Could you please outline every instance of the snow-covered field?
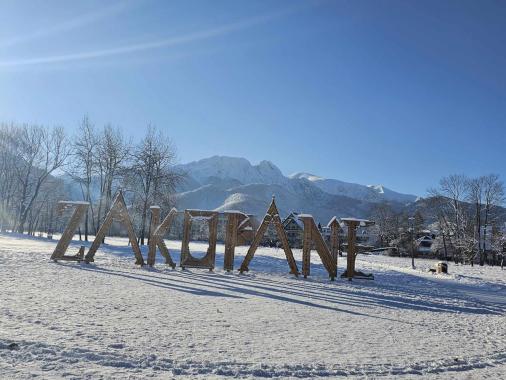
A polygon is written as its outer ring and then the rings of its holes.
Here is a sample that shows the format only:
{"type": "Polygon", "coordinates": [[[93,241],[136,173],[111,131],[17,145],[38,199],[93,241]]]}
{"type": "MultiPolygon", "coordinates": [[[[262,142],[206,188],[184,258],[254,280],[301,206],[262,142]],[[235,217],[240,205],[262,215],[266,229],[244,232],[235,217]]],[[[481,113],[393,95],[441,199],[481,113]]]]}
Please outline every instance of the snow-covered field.
{"type": "MultiPolygon", "coordinates": [[[[242,275],[222,272],[223,246],[218,245],[217,271],[171,269],[160,263],[153,269],[135,266],[133,256],[124,239],[111,239],[100,249],[93,264],[55,263],[48,260],[56,241],[0,234],[0,379],[37,377],[44,378],[171,378],[179,376],[191,378],[226,377],[252,378],[271,377],[287,378],[351,376],[361,378],[397,377],[408,378],[484,378],[497,379],[506,378],[506,272],[499,268],[459,266],[450,263],[450,275],[432,275],[425,271],[435,262],[417,260],[417,270],[410,269],[410,259],[375,256],[358,256],[357,269],[375,274],[375,280],[328,281],[315,253],[311,277],[306,280],[290,276],[282,250],[261,248],[251,263],[249,273],[242,275]]],[[[179,260],[180,242],[168,241],[174,259],[179,260]]],[[[247,247],[239,247],[235,267],[240,264],[247,247]]],[[[191,248],[203,252],[204,244],[194,243],[191,248]]],[[[79,242],[75,242],[68,253],[76,253],[79,242]]],[[[341,258],[338,269],[342,272],[345,260],[341,258]]],[[[295,254],[300,266],[301,252],[296,250],[295,254]]]]}

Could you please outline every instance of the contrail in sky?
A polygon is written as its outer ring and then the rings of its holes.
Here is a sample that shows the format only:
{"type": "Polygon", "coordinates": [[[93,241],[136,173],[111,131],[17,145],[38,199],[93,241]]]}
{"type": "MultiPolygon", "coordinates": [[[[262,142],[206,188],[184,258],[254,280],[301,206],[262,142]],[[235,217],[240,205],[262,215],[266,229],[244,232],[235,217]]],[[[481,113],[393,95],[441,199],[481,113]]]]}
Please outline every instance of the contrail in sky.
{"type": "Polygon", "coordinates": [[[62,23],[46,27],[29,34],[13,37],[9,39],[0,40],[0,48],[10,47],[42,38],[63,32],[65,32],[85,26],[96,22],[102,19],[126,10],[139,3],[134,3],[130,1],[123,1],[104,8],[99,11],[86,14],[80,16],[66,21],[62,23]]]}
{"type": "Polygon", "coordinates": [[[175,36],[157,40],[99,50],[41,57],[0,61],[0,67],[9,67],[70,62],[108,57],[137,52],[172,46],[182,45],[193,42],[210,39],[216,37],[228,34],[232,32],[248,28],[294,12],[302,8],[301,7],[289,9],[238,21],[233,23],[201,31],[190,33],[185,35],[175,36]]]}

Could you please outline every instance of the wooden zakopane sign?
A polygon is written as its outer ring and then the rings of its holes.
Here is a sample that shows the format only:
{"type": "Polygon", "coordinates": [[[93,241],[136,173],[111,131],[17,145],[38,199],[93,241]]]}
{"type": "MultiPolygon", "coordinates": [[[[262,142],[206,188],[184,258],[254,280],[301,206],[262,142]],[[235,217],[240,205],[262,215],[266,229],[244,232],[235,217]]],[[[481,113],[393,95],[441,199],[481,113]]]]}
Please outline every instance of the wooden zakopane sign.
{"type": "Polygon", "coordinates": [[[271,204],[260,226],[257,231],[249,249],[239,270],[242,273],[249,270],[249,264],[253,257],[260,243],[270,224],[273,224],[284,249],[285,255],[292,274],[298,276],[299,273],[298,268],[291,249],[285,232],[273,197],[271,204]]]}
{"type": "Polygon", "coordinates": [[[235,249],[238,244],[239,237],[241,233],[245,231],[246,228],[252,228],[249,224],[249,220],[248,216],[243,213],[236,211],[225,212],[227,216],[226,229],[225,243],[224,262],[224,269],[228,272],[233,271],[234,267],[235,249]]]}
{"type": "Polygon", "coordinates": [[[60,239],[51,257],[51,259],[55,261],[59,260],[72,261],[82,261],[84,256],[84,246],[81,247],[78,254],[74,256],[66,256],[65,254],[68,248],[76,230],[78,229],[79,225],[89,206],[89,202],[80,202],[60,201],[58,204],[57,214],[61,214],[65,209],[74,208],[74,211],[67,226],[60,239]]]}
{"type": "Polygon", "coordinates": [[[327,227],[331,229],[330,240],[330,249],[334,264],[337,268],[338,255],[339,255],[341,250],[339,237],[339,233],[341,230],[340,223],[335,215],[328,223],[327,227]]]}
{"type": "Polygon", "coordinates": [[[225,241],[224,265],[224,269],[228,272],[233,271],[235,252],[235,248],[237,244],[238,232],[238,220],[239,214],[232,212],[227,214],[226,234],[225,241]]]}
{"type": "MultiPolygon", "coordinates": [[[[303,222],[302,274],[306,277],[310,275],[310,261],[311,249],[314,247],[331,279],[334,280],[337,275],[337,258],[341,251],[339,237],[340,225],[346,225],[348,230],[347,268],[341,277],[354,278],[374,278],[371,276],[355,270],[355,262],[358,249],[356,242],[356,231],[359,226],[369,226],[375,223],[361,219],[343,218],[340,223],[335,216],[328,224],[330,231],[330,249],[326,244],[312,216],[302,214],[298,216],[303,222]]],[[[183,269],[187,267],[214,269],[215,265],[218,222],[219,213],[215,211],[199,210],[184,210],[183,236],[181,247],[180,265],[183,269]],[[198,258],[191,254],[189,247],[191,238],[192,222],[195,218],[206,221],[209,229],[208,248],[204,257],[198,258]]],[[[121,190],[114,200],[84,260],[88,263],[94,261],[94,256],[113,222],[118,221],[126,228],[133,252],[136,258],[136,264],[143,265],[144,261],[121,190]]],[[[299,271],[291,249],[273,196],[272,201],[263,220],[253,237],[251,244],[239,270],[242,273],[249,270],[249,265],[268,227],[272,224],[281,242],[291,273],[297,276],[299,271]]],[[[164,241],[164,236],[170,229],[178,213],[174,207],[160,224],[160,206],[151,206],[151,221],[147,262],[152,267],[155,263],[157,248],[165,259],[165,263],[174,268],[176,266],[164,241]]],[[[231,272],[234,268],[235,248],[246,235],[255,232],[249,216],[237,211],[226,212],[224,270],[231,272]]],[[[74,208],[73,214],[50,259],[56,260],[81,261],[84,255],[84,245],[76,256],[66,256],[65,253],[89,205],[87,202],[60,202],[59,206],[60,210],[74,208]]]]}
{"type": "Polygon", "coordinates": [[[358,250],[356,238],[356,232],[358,227],[361,226],[366,227],[374,224],[374,222],[368,220],[351,218],[342,218],[341,221],[346,225],[347,229],[348,238],[347,257],[347,270],[340,276],[342,277],[348,278],[351,282],[352,278],[357,278],[372,279],[374,278],[372,274],[365,274],[365,273],[356,271],[355,268],[356,257],[358,253],[358,250]]]}
{"type": "Polygon", "coordinates": [[[217,240],[217,234],[218,212],[197,210],[185,210],[184,219],[184,223],[183,238],[181,252],[180,265],[182,268],[189,267],[206,268],[210,270],[213,270],[215,266],[216,246],[217,240]],[[209,228],[209,244],[205,257],[198,259],[193,256],[190,251],[189,246],[191,235],[192,218],[199,218],[207,221],[209,228]]]}
{"type": "Polygon", "coordinates": [[[172,208],[161,224],[159,223],[160,219],[160,206],[153,206],[150,208],[152,213],[151,224],[151,234],[149,240],[149,249],[147,262],[149,266],[153,266],[155,263],[156,252],[157,246],[160,250],[160,252],[165,259],[165,263],[169,265],[174,269],[176,266],[164,241],[164,236],[169,230],[177,214],[177,209],[172,208]]]}
{"type": "Polygon", "coordinates": [[[114,200],[112,206],[99,229],[90,249],[85,257],[85,261],[88,263],[94,261],[94,256],[114,221],[118,221],[126,228],[132,249],[136,258],[136,264],[140,265],[144,265],[144,261],[130,217],[124,199],[122,192],[120,191],[114,200]]]}
{"type": "Polygon", "coordinates": [[[319,256],[332,281],[333,281],[337,275],[337,265],[321,234],[316,225],[312,216],[308,215],[302,214],[298,216],[304,222],[303,241],[303,258],[302,273],[305,279],[310,273],[310,254],[312,245],[314,245],[319,256]]]}

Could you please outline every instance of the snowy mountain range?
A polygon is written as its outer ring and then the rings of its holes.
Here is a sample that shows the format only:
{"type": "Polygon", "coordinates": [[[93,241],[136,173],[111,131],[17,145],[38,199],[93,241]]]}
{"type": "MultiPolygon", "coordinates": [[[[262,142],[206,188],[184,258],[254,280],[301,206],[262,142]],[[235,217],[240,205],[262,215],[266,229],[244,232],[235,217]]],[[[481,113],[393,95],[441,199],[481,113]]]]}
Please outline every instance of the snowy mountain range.
{"type": "Polygon", "coordinates": [[[255,166],[243,158],[214,156],[200,160],[177,166],[176,170],[186,174],[186,178],[179,187],[176,196],[177,207],[181,209],[188,208],[195,208],[221,211],[237,210],[263,217],[273,194],[275,198],[282,217],[293,211],[313,214],[316,219],[325,224],[334,214],[341,217],[369,217],[372,206],[376,203],[385,201],[400,207],[416,202],[417,196],[399,193],[379,185],[369,186],[341,181],[334,179],[327,179],[308,173],[297,173],[286,177],[271,161],[262,161],[255,166]]]}

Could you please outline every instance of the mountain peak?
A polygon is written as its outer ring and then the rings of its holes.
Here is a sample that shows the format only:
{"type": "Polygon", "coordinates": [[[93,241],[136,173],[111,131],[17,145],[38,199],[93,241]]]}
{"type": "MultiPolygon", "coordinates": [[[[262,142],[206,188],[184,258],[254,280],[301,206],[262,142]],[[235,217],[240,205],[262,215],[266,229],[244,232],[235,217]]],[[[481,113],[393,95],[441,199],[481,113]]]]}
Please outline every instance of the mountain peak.
{"type": "Polygon", "coordinates": [[[270,161],[264,160],[256,165],[252,165],[246,158],[223,156],[213,156],[211,157],[192,162],[183,165],[179,165],[179,169],[188,174],[194,179],[202,184],[208,183],[210,178],[229,179],[233,179],[245,184],[257,183],[278,184],[283,184],[288,180],[282,173],[280,169],[270,161]]]}
{"type": "Polygon", "coordinates": [[[266,205],[270,202],[272,194],[276,194],[276,199],[280,212],[286,215],[290,212],[296,211],[313,214],[317,219],[326,223],[333,215],[352,215],[356,217],[367,217],[372,205],[377,202],[387,201],[399,204],[406,204],[416,201],[415,196],[395,192],[381,185],[363,185],[325,178],[306,172],[299,172],[286,177],[275,164],[266,160],[253,164],[245,158],[224,156],[214,156],[178,166],[180,170],[188,175],[185,185],[180,188],[176,197],[178,207],[195,207],[212,210],[239,210],[260,216],[265,212],[266,205]]]}
{"type": "Polygon", "coordinates": [[[184,165],[195,165],[216,164],[225,165],[223,164],[238,165],[251,166],[250,161],[245,158],[239,157],[225,156],[219,155],[215,155],[210,157],[204,158],[197,161],[193,161],[184,165]]]}
{"type": "Polygon", "coordinates": [[[261,167],[270,168],[274,168],[278,170],[280,170],[270,161],[266,160],[262,160],[257,166],[261,167]]]}
{"type": "Polygon", "coordinates": [[[408,203],[416,201],[416,196],[398,193],[387,188],[382,185],[364,185],[346,182],[335,179],[328,179],[306,172],[299,172],[286,177],[276,165],[270,161],[264,159],[255,165],[245,158],[217,155],[178,166],[191,177],[189,182],[195,184],[191,187],[213,184],[223,186],[260,184],[269,185],[283,185],[287,191],[292,191],[297,184],[305,181],[328,194],[347,197],[362,201],[371,202],[390,201],[402,203],[408,203]]]}
{"type": "Polygon", "coordinates": [[[373,189],[380,194],[384,194],[385,193],[385,189],[384,189],[383,185],[367,185],[367,187],[368,187],[372,189],[373,189]]]}
{"type": "Polygon", "coordinates": [[[313,174],[305,172],[298,172],[290,175],[289,178],[294,179],[306,179],[312,182],[318,181],[325,180],[325,178],[317,176],[313,174]]]}

